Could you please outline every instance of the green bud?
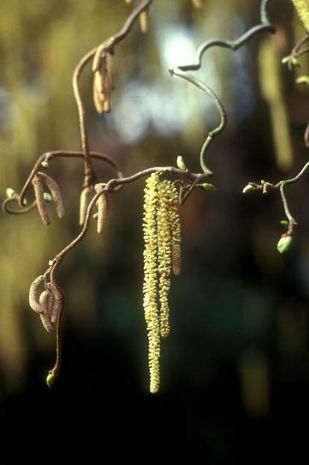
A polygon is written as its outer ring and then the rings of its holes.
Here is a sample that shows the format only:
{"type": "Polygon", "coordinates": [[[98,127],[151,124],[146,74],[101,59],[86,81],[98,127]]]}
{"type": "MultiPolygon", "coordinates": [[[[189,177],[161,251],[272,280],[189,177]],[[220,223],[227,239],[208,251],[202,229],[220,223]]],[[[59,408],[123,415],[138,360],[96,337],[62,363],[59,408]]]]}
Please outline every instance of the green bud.
{"type": "Polygon", "coordinates": [[[48,168],[49,167],[49,163],[45,160],[41,162],[41,166],[44,168],[48,168]]]}
{"type": "Polygon", "coordinates": [[[248,184],[243,188],[242,193],[245,194],[248,192],[249,192],[255,189],[254,188],[250,183],[248,184]]]}
{"type": "Polygon", "coordinates": [[[46,192],[45,191],[43,196],[45,201],[49,203],[53,201],[53,198],[50,193],[46,192]]]}
{"type": "Polygon", "coordinates": [[[300,67],[301,63],[300,62],[297,58],[293,57],[291,62],[293,66],[298,67],[300,67]]]}
{"type": "Polygon", "coordinates": [[[284,56],[286,57],[282,58],[281,63],[284,64],[288,63],[290,59],[290,56],[284,56]]]}
{"type": "Polygon", "coordinates": [[[205,183],[200,186],[206,191],[216,191],[216,187],[212,184],[208,183],[205,183]]]}
{"type": "Polygon", "coordinates": [[[47,377],[46,378],[46,383],[49,388],[52,386],[55,380],[55,377],[53,373],[48,373],[47,377]]]}
{"type": "Polygon", "coordinates": [[[305,84],[309,85],[309,76],[308,76],[305,75],[301,76],[296,79],[296,83],[299,84],[305,84]]]}
{"type": "Polygon", "coordinates": [[[13,197],[13,196],[15,193],[15,191],[11,188],[7,188],[6,191],[6,196],[9,198],[13,197]]]}
{"type": "Polygon", "coordinates": [[[280,239],[277,244],[277,249],[280,254],[284,253],[288,251],[292,242],[292,236],[290,235],[282,235],[280,239]]]}
{"type": "Polygon", "coordinates": [[[182,170],[187,170],[187,167],[182,156],[178,156],[176,162],[178,168],[182,170]]]}
{"type": "Polygon", "coordinates": [[[286,220],[281,220],[280,223],[282,226],[287,227],[289,224],[290,223],[286,220]]]}

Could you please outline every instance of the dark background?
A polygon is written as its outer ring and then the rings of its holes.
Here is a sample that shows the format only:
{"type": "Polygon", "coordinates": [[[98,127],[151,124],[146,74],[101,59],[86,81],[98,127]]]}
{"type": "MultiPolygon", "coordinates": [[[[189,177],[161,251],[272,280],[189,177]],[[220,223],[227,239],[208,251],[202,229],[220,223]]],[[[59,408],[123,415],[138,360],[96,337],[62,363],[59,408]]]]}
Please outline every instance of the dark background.
{"type": "MultiPolygon", "coordinates": [[[[228,112],[228,127],[209,149],[208,162],[217,191],[213,193],[195,192],[181,210],[183,229],[183,274],[171,283],[171,336],[162,342],[160,391],[156,396],[148,393],[147,343],[142,305],[142,238],[143,180],[114,195],[105,233],[98,238],[93,224],[85,240],[65,259],[57,277],[66,294],[65,328],[63,335],[63,364],[60,377],[50,391],[43,382],[54,360],[54,338],[43,331],[35,314],[28,310],[27,296],[30,282],[46,268],[48,261],[77,234],[78,199],[82,180],[81,165],[73,161],[54,162],[50,168],[65,194],[66,217],[60,222],[53,215],[53,224],[46,229],[35,212],[15,218],[1,214],[0,391],[1,464],[12,464],[21,453],[24,460],[82,460],[92,463],[122,460],[183,459],[196,463],[231,464],[306,460],[309,366],[308,341],[309,219],[307,211],[308,189],[305,176],[298,185],[287,188],[290,207],[298,222],[291,251],[280,257],[275,246],[283,230],[279,222],[285,216],[278,192],[263,196],[259,193],[241,194],[248,181],[277,180],[295,175],[308,159],[302,138],[308,117],[308,90],[294,84],[296,75],[280,63],[304,32],[290,1],[270,1],[269,15],[278,29],[275,38],[260,35],[237,53],[218,49],[210,51],[198,76],[218,92],[228,112]]],[[[217,125],[217,114],[208,98],[167,73],[167,68],[180,64],[202,41],[214,37],[233,39],[258,22],[259,1],[205,1],[202,10],[193,9],[190,0],[155,2],[150,11],[150,31],[143,37],[137,24],[128,38],[117,47],[114,63],[116,89],[112,95],[113,112],[105,117],[95,114],[91,98],[90,73],[86,73],[83,84],[92,147],[114,156],[128,174],[150,166],[173,164],[181,153],[192,170],[198,170],[198,154],[206,131],[217,125]]],[[[2,200],[8,186],[19,190],[38,155],[52,149],[79,149],[78,121],[71,88],[72,71],[81,55],[119,29],[131,8],[122,1],[11,1],[0,4],[0,151],[2,200]]],[[[308,74],[308,59],[304,56],[299,74],[308,74]]],[[[112,175],[101,170],[102,180],[112,175]]]]}

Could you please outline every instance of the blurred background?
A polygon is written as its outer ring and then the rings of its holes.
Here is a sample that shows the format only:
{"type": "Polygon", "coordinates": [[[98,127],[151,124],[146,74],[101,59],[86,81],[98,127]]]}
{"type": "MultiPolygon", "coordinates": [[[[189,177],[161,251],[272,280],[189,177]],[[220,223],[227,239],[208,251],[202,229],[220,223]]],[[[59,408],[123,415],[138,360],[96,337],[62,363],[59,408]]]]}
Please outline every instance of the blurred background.
{"type": "MultiPolygon", "coordinates": [[[[12,463],[18,448],[9,448],[7,439],[30,440],[23,456],[39,459],[39,446],[46,448],[44,454],[54,456],[61,447],[74,458],[86,455],[89,461],[126,458],[180,457],[213,465],[222,464],[257,463],[266,458],[278,461],[290,453],[295,464],[306,449],[306,422],[309,412],[308,299],[309,295],[308,186],[306,178],[287,189],[290,206],[299,223],[291,252],[280,257],[275,246],[283,230],[280,223],[284,216],[279,194],[241,193],[248,181],[275,181],[296,175],[309,156],[302,140],[308,118],[309,90],[294,83],[299,74],[309,74],[308,54],[301,59],[301,69],[291,72],[280,62],[305,32],[289,0],[270,0],[269,16],[277,28],[277,35],[261,34],[237,52],[215,48],[205,54],[202,71],[195,73],[220,95],[228,114],[228,127],[209,149],[208,164],[214,174],[215,193],[195,192],[181,210],[183,229],[183,274],[173,281],[171,290],[172,326],[171,336],[162,342],[161,389],[158,395],[148,395],[147,343],[142,304],[143,254],[142,223],[144,181],[133,184],[114,196],[104,235],[98,236],[93,225],[85,240],[63,261],[57,276],[66,296],[62,373],[50,391],[43,380],[54,359],[54,335],[48,335],[28,305],[28,290],[32,280],[46,269],[48,261],[78,233],[78,199],[82,182],[81,161],[52,161],[49,172],[58,180],[64,194],[66,217],[60,221],[54,215],[51,226],[44,227],[36,211],[20,216],[0,215],[0,296],[0,374],[1,464],[12,463]]],[[[87,111],[91,146],[116,158],[127,175],[154,165],[172,165],[181,154],[193,171],[199,170],[198,155],[207,130],[216,126],[219,117],[210,99],[184,81],[169,76],[168,69],[192,61],[196,47],[209,38],[233,39],[259,21],[259,0],[204,0],[201,10],[193,8],[190,0],[155,1],[151,8],[149,32],[143,36],[137,23],[126,41],[117,46],[114,61],[115,90],[112,95],[112,114],[99,116],[93,108],[90,70],[85,73],[82,85],[87,111]]],[[[7,186],[19,191],[39,154],[55,149],[80,150],[77,113],[71,87],[72,71],[82,55],[118,30],[132,8],[122,0],[13,0],[0,2],[0,185],[2,202],[7,186]]],[[[103,181],[113,174],[97,166],[103,181]]]]}

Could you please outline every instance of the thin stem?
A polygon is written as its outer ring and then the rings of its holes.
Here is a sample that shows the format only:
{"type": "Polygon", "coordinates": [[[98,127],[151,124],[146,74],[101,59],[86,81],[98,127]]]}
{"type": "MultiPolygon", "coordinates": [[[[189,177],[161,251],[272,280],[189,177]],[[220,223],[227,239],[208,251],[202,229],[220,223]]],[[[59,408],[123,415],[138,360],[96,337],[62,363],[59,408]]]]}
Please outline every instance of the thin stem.
{"type": "Polygon", "coordinates": [[[149,7],[153,1],[154,0],[144,0],[139,6],[134,9],[127,19],[121,30],[114,36],[114,45],[115,45],[121,41],[128,35],[137,19],[139,15],[149,7]]]}
{"type": "Polygon", "coordinates": [[[278,184],[283,184],[284,186],[288,184],[292,184],[297,182],[300,178],[306,171],[309,167],[309,162],[307,162],[301,170],[295,177],[285,180],[280,181],[278,184]]]}
{"type": "Polygon", "coordinates": [[[290,211],[288,204],[287,199],[285,195],[284,189],[284,185],[282,182],[280,185],[280,193],[284,209],[285,213],[286,216],[290,225],[294,225],[297,224],[290,211]]]}
{"type": "Polygon", "coordinates": [[[309,33],[306,33],[297,43],[292,50],[290,55],[293,57],[298,57],[308,52],[309,50],[309,48],[304,48],[306,49],[301,50],[301,48],[308,40],[309,42],[309,33]]]}
{"type": "Polygon", "coordinates": [[[80,91],[80,79],[82,72],[87,64],[91,61],[96,51],[96,48],[88,52],[80,61],[76,67],[73,74],[73,90],[78,110],[79,121],[81,140],[81,145],[84,156],[84,183],[83,187],[89,187],[92,183],[94,177],[94,173],[91,161],[89,147],[89,143],[86,125],[86,115],[80,91]]]}
{"type": "MultiPolygon", "coordinates": [[[[20,195],[16,194],[11,198],[5,199],[3,203],[3,208],[6,212],[14,214],[20,214],[25,213],[33,209],[37,202],[33,202],[30,206],[26,206],[27,204],[26,197],[25,199],[26,192],[31,184],[31,182],[37,172],[41,167],[42,162],[48,162],[55,158],[84,158],[83,152],[75,151],[51,151],[43,154],[39,157],[32,169],[24,185],[21,190],[20,195]],[[8,206],[9,203],[17,201],[21,210],[11,210],[8,206]]],[[[101,161],[106,163],[112,167],[115,172],[117,177],[122,177],[123,175],[118,164],[112,158],[105,154],[98,152],[90,152],[90,157],[101,161]]]]}
{"type": "MultiPolygon", "coordinates": [[[[48,372],[56,378],[59,372],[61,367],[62,355],[61,333],[62,325],[62,321],[63,309],[61,309],[57,317],[56,326],[56,359],[53,368],[48,372]]],[[[59,286],[57,286],[58,288],[59,290],[59,286]]]]}
{"type": "Polygon", "coordinates": [[[261,23],[251,28],[243,34],[237,39],[233,40],[227,40],[215,39],[209,40],[202,44],[198,49],[196,53],[194,63],[187,65],[177,67],[183,71],[194,71],[200,69],[202,64],[202,60],[205,52],[209,49],[216,46],[217,47],[228,48],[235,51],[249,41],[252,37],[261,32],[267,31],[273,33],[275,32],[275,29],[268,19],[266,7],[269,0],[262,0],[260,10],[261,23]]]}
{"type": "Polygon", "coordinates": [[[170,71],[170,73],[186,80],[207,94],[213,101],[219,113],[220,117],[220,121],[218,126],[209,132],[201,149],[200,154],[200,164],[203,172],[208,174],[212,174],[208,168],[206,164],[206,151],[211,141],[218,135],[222,132],[226,125],[227,120],[227,116],[223,105],[217,95],[204,83],[198,79],[191,75],[184,72],[180,68],[176,68],[170,71]]]}
{"type": "Polygon", "coordinates": [[[309,167],[309,162],[307,162],[296,176],[288,179],[282,180],[275,184],[264,181],[261,181],[261,185],[253,182],[251,182],[247,185],[252,185],[253,189],[260,190],[264,193],[267,193],[269,188],[273,190],[279,189],[282,202],[284,209],[285,215],[288,221],[289,225],[287,233],[290,236],[293,232],[293,228],[297,223],[292,214],[289,207],[285,192],[285,186],[292,184],[297,183],[299,180],[305,173],[309,167]]]}

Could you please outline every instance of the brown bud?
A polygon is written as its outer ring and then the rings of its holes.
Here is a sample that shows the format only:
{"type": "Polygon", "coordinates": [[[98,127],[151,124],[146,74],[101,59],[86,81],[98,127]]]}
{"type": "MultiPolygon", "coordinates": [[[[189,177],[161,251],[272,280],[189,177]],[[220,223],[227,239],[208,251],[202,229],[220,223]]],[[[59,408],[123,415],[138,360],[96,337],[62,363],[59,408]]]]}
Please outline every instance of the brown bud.
{"type": "Polygon", "coordinates": [[[41,305],[39,301],[39,289],[45,278],[44,275],[40,275],[33,281],[30,287],[29,294],[29,304],[32,309],[33,310],[37,313],[41,313],[41,305]]]}
{"type": "Polygon", "coordinates": [[[181,245],[176,243],[177,244],[172,244],[172,267],[173,273],[175,276],[179,276],[181,273],[181,257],[182,253],[181,249],[181,245]]]}
{"type": "Polygon", "coordinates": [[[43,186],[41,179],[41,178],[37,173],[32,180],[32,184],[33,184],[37,208],[42,220],[45,225],[49,225],[50,223],[50,219],[44,197],[44,193],[43,186]]]}

